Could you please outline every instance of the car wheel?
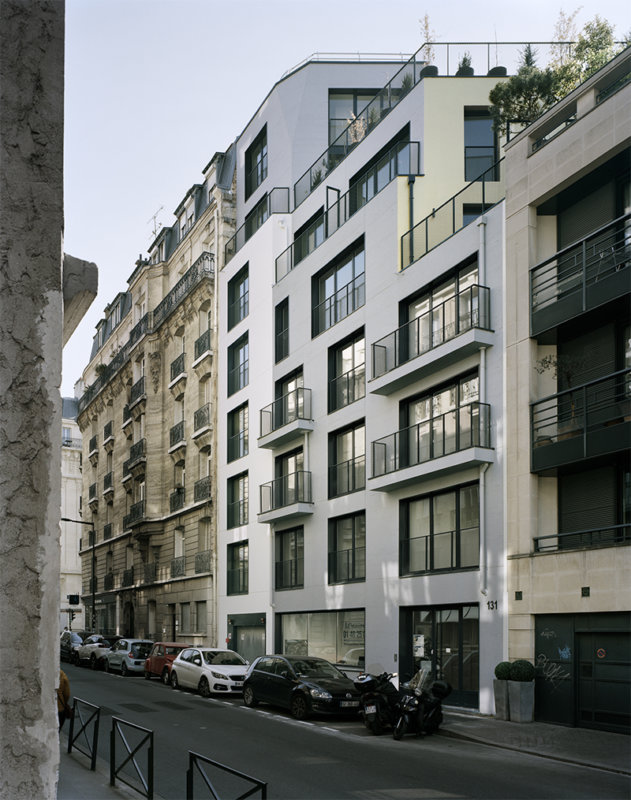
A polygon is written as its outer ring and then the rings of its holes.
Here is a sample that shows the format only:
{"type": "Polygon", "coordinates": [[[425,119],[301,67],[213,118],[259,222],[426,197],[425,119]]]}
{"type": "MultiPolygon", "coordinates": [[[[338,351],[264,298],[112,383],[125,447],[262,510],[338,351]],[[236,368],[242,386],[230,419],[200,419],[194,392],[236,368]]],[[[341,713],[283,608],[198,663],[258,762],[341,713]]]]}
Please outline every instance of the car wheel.
{"type": "Polygon", "coordinates": [[[291,701],[290,708],[290,712],[293,717],[298,720],[304,720],[308,718],[310,711],[308,700],[306,699],[305,695],[300,692],[295,694],[291,701]]]}
{"type": "Polygon", "coordinates": [[[144,671],[144,677],[146,680],[150,680],[151,678],[151,674],[149,671],[145,670],[144,671]]]}
{"type": "Polygon", "coordinates": [[[120,668],[121,674],[124,678],[129,676],[129,671],[127,665],[125,661],[123,661],[120,668]]]}
{"type": "Polygon", "coordinates": [[[161,676],[161,680],[164,685],[169,685],[170,681],[170,674],[167,668],[165,668],[162,673],[161,676]]]}
{"type": "Polygon", "coordinates": [[[210,697],[211,692],[210,687],[208,681],[205,677],[202,677],[199,683],[198,690],[201,695],[206,698],[210,697]]]}
{"type": "Polygon", "coordinates": [[[171,686],[174,690],[179,688],[179,684],[176,672],[172,671],[171,674],[170,680],[171,686]]]}
{"type": "Polygon", "coordinates": [[[247,707],[253,707],[258,705],[258,701],[255,696],[253,690],[251,686],[247,685],[244,689],[243,693],[243,697],[244,703],[247,707]]]}
{"type": "Polygon", "coordinates": [[[92,670],[96,670],[97,668],[97,663],[95,654],[91,654],[89,665],[92,670]]]}

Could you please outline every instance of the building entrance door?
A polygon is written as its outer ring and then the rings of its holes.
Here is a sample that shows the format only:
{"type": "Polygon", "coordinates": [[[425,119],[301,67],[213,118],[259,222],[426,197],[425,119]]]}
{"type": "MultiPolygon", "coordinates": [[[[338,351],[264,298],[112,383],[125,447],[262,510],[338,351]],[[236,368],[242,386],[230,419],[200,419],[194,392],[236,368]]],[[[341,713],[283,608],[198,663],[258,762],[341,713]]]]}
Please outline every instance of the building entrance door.
{"type": "Polygon", "coordinates": [[[591,632],[577,634],[578,669],[577,716],[579,726],[629,733],[631,729],[631,668],[630,637],[628,633],[620,632],[591,632]]]}

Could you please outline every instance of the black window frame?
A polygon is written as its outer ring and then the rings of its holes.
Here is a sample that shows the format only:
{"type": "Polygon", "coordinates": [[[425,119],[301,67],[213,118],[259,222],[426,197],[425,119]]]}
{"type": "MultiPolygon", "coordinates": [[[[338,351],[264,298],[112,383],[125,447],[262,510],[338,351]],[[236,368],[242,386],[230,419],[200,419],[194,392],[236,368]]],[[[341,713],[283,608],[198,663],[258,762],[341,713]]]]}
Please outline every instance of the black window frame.
{"type": "Polygon", "coordinates": [[[247,201],[250,197],[263,182],[267,178],[268,172],[268,155],[267,132],[267,126],[266,123],[257,135],[250,146],[246,149],[244,162],[245,168],[245,179],[244,184],[245,200],[247,201]]]}
{"type": "Polygon", "coordinates": [[[227,578],[226,591],[227,596],[240,595],[244,595],[249,593],[249,540],[245,539],[238,542],[228,544],[226,565],[227,569],[226,580],[227,578]]]}
{"type": "Polygon", "coordinates": [[[247,386],[249,382],[249,332],[246,332],[228,347],[228,358],[227,393],[229,397],[247,386]],[[245,350],[245,358],[243,359],[238,355],[245,350]]]}
{"type": "Polygon", "coordinates": [[[227,330],[230,330],[249,315],[249,263],[246,263],[228,282],[228,312],[227,317],[228,323],[227,330]]]}
{"type": "Polygon", "coordinates": [[[365,259],[366,255],[364,241],[362,236],[312,277],[311,307],[312,311],[312,338],[316,337],[340,322],[365,305],[365,259]],[[352,276],[346,283],[337,283],[350,264],[352,276]],[[329,293],[329,283],[332,279],[333,284],[329,293]]]}
{"type": "Polygon", "coordinates": [[[329,519],[328,524],[328,564],[327,577],[329,585],[365,582],[366,578],[366,514],[363,510],[329,519]],[[352,520],[352,547],[347,549],[339,549],[338,544],[338,538],[343,532],[338,530],[338,525],[347,520],[352,520]],[[345,576],[341,575],[340,565],[337,557],[343,553],[349,553],[345,576]],[[360,520],[363,520],[363,544],[357,544],[358,531],[356,526],[360,520]]]}
{"type": "Polygon", "coordinates": [[[498,137],[494,127],[489,107],[465,107],[463,124],[464,136],[464,178],[466,183],[480,181],[499,181],[499,171],[496,165],[499,159],[498,152],[498,137]],[[484,121],[489,123],[489,129],[492,139],[492,143],[481,145],[468,143],[467,122],[477,122],[484,121]],[[492,152],[481,155],[485,160],[489,158],[489,163],[483,164],[481,168],[475,161],[481,156],[467,153],[472,149],[480,150],[485,149],[492,152]]]}
{"type": "Polygon", "coordinates": [[[275,591],[299,589],[304,588],[304,526],[297,526],[292,528],[275,532],[275,591]],[[295,553],[292,558],[284,558],[288,551],[295,553]]]}
{"type": "Polygon", "coordinates": [[[328,461],[328,498],[332,499],[366,489],[366,428],[365,419],[363,418],[330,433],[329,432],[328,450],[329,454],[328,461]],[[340,438],[350,433],[353,433],[352,444],[353,456],[342,463],[337,461],[338,442],[340,438]],[[363,452],[356,453],[356,445],[355,434],[363,429],[363,452]]]}
{"type": "Polygon", "coordinates": [[[227,482],[227,528],[230,529],[247,525],[249,521],[249,476],[247,470],[229,478],[227,482]]]}
{"type": "Polygon", "coordinates": [[[247,401],[229,412],[227,416],[227,462],[230,463],[249,454],[249,405],[247,401]]]}
{"type": "Polygon", "coordinates": [[[365,397],[366,391],[366,339],[363,327],[328,349],[328,390],[327,395],[328,413],[332,413],[351,404],[365,397]],[[350,371],[338,373],[338,356],[349,347],[353,348],[353,365],[350,371]],[[363,341],[364,353],[364,361],[355,364],[356,352],[356,346],[363,341]],[[348,380],[342,383],[340,390],[339,382],[346,376],[350,376],[348,380]]]}
{"type": "Polygon", "coordinates": [[[286,297],[276,305],[274,319],[274,344],[275,362],[276,364],[288,357],[289,353],[289,298],[286,297]]]}

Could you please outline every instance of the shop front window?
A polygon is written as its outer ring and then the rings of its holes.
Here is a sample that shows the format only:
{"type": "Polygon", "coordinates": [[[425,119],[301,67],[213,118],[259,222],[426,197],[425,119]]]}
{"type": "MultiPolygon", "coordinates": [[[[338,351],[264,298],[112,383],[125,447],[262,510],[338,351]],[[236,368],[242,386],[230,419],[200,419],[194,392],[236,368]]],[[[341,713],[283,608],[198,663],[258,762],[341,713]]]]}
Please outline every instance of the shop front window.
{"type": "Polygon", "coordinates": [[[365,662],[365,611],[361,610],[284,614],[280,616],[280,639],[278,652],[290,655],[314,656],[323,658],[335,664],[363,667],[365,662]]]}

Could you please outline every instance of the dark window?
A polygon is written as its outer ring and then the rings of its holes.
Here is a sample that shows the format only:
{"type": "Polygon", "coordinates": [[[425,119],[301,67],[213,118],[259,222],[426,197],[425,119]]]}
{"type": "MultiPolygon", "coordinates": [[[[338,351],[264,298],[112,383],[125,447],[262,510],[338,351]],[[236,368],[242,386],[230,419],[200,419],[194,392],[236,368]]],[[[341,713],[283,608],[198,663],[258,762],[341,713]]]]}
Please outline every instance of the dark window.
{"type": "Polygon", "coordinates": [[[465,162],[465,181],[483,180],[498,180],[497,172],[494,166],[497,161],[497,141],[493,126],[493,122],[488,109],[482,108],[465,108],[464,116],[465,162]]]}
{"type": "Polygon", "coordinates": [[[365,342],[363,330],[343,342],[329,349],[328,368],[329,379],[328,410],[332,412],[349,404],[365,396],[365,342]]]}
{"type": "Polygon", "coordinates": [[[228,348],[228,396],[233,394],[247,385],[249,380],[249,352],[248,335],[247,333],[228,348]]]}
{"type": "Polygon", "coordinates": [[[365,581],[365,565],[366,561],[365,542],[365,512],[358,513],[337,518],[329,521],[329,573],[328,580],[329,584],[361,581],[365,581]]]}
{"type": "Polygon", "coordinates": [[[261,184],[266,177],[268,172],[267,155],[267,140],[266,125],[264,127],[247,150],[245,156],[245,199],[247,200],[250,196],[261,184]]]}
{"type": "Polygon", "coordinates": [[[247,524],[248,522],[248,501],[249,497],[248,480],[247,472],[228,479],[228,486],[227,528],[232,528],[247,524]]]}
{"type": "Polygon", "coordinates": [[[275,309],[275,363],[278,363],[289,355],[289,299],[286,298],[278,304],[275,309]]]}
{"type": "Polygon", "coordinates": [[[329,456],[328,497],[332,498],[360,490],[365,488],[365,424],[363,420],[349,427],[329,434],[329,456]]]}
{"type": "Polygon", "coordinates": [[[244,233],[246,242],[260,228],[267,219],[269,215],[269,207],[267,194],[265,194],[252,210],[246,216],[244,224],[244,233]]]}
{"type": "Polygon", "coordinates": [[[247,403],[228,413],[228,448],[227,461],[231,462],[248,454],[248,433],[249,421],[248,404],[247,403]]]}
{"type": "Polygon", "coordinates": [[[365,304],[364,246],[361,244],[339,258],[312,279],[312,336],[318,335],[349,315],[358,308],[365,304]]]}
{"type": "Polygon", "coordinates": [[[228,331],[249,314],[249,268],[247,264],[228,282],[228,331]]]}
{"type": "Polygon", "coordinates": [[[248,594],[248,541],[246,540],[237,543],[228,545],[227,556],[227,595],[248,594]]]}
{"type": "Polygon", "coordinates": [[[478,483],[447,491],[405,500],[400,505],[400,576],[428,572],[474,568],[479,566],[479,500],[478,483]]]}
{"type": "Polygon", "coordinates": [[[305,501],[305,492],[304,457],[302,447],[301,447],[277,457],[275,461],[275,471],[273,508],[278,509],[298,502],[305,501]]]}
{"type": "MultiPolygon", "coordinates": [[[[379,89],[350,89],[346,90],[329,90],[329,144],[333,143],[354,121],[358,115],[378,93],[379,89]]],[[[365,127],[360,119],[357,128],[357,135],[365,132],[365,127]]]]}
{"type": "Polygon", "coordinates": [[[277,532],[275,539],[275,590],[302,588],[304,583],[304,535],[302,526],[293,529],[277,532]]]}

